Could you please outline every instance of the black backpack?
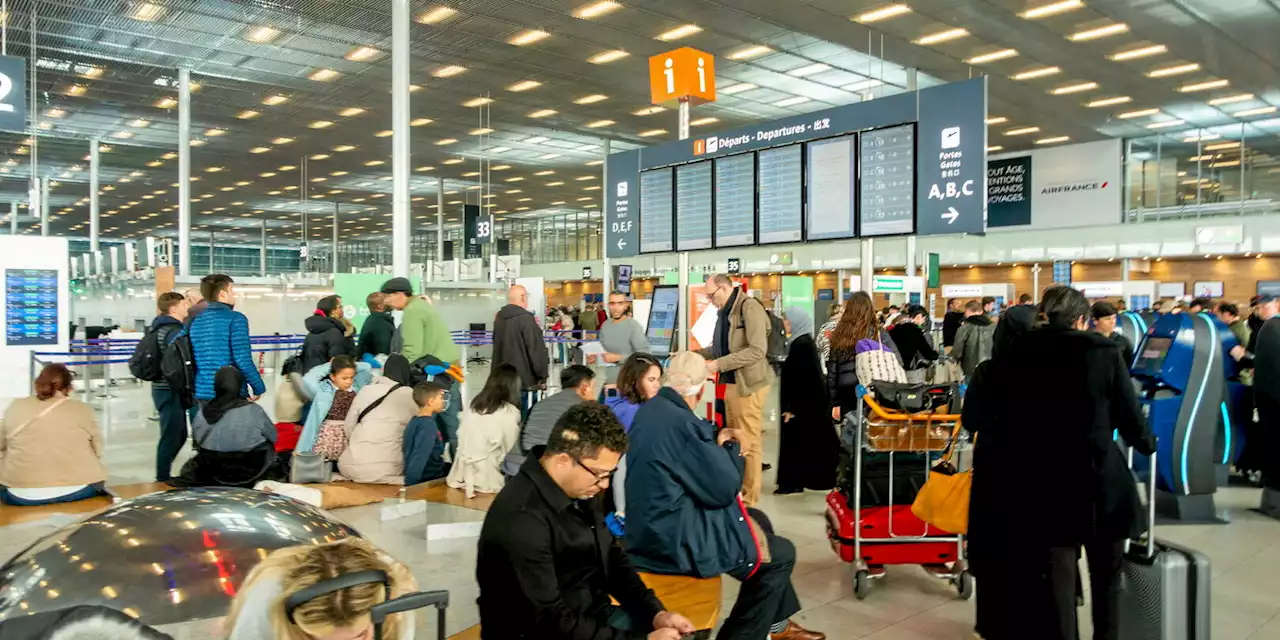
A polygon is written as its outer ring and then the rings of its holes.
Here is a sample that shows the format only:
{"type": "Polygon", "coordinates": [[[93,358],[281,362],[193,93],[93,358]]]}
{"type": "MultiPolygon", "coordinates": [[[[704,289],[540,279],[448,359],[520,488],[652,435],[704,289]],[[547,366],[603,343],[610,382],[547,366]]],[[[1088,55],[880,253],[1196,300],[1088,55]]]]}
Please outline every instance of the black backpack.
{"type": "Polygon", "coordinates": [[[768,346],[767,357],[770,362],[779,364],[785,361],[787,354],[787,339],[785,327],[783,320],[777,315],[771,312],[767,312],[771,325],[768,336],[768,346]]]}
{"type": "Polygon", "coordinates": [[[152,328],[147,331],[139,341],[128,361],[128,367],[131,374],[138,380],[154,382],[163,380],[160,362],[164,349],[160,342],[160,328],[152,328]]]}
{"type": "Polygon", "coordinates": [[[180,401],[184,409],[188,409],[195,405],[194,397],[195,385],[195,369],[192,343],[189,336],[184,330],[164,351],[159,363],[162,377],[169,385],[172,392],[180,401]]]}

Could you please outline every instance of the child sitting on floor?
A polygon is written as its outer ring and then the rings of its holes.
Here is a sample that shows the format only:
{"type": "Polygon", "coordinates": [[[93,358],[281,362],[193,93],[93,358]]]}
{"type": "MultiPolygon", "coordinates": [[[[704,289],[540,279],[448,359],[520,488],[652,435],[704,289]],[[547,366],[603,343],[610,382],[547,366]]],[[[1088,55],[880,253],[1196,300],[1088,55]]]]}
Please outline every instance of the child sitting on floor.
{"type": "Polygon", "coordinates": [[[435,417],[445,409],[445,388],[432,382],[423,382],[414,387],[413,396],[419,408],[418,416],[412,419],[405,428],[403,444],[405,484],[407,486],[445,477],[448,473],[449,467],[444,460],[445,443],[435,417]]]}

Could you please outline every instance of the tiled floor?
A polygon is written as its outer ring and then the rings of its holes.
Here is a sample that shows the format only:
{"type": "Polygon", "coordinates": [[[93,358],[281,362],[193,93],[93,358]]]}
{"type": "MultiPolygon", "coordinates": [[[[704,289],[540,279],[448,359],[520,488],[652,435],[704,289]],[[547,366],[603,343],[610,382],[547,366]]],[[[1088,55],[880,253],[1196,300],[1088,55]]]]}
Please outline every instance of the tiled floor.
{"type": "MultiPolygon", "coordinates": [[[[780,497],[767,494],[761,503],[780,533],[794,541],[800,557],[793,578],[804,608],[796,620],[808,627],[824,631],[833,640],[864,638],[871,640],[971,640],[972,603],[956,600],[953,588],[913,567],[891,568],[884,579],[876,582],[864,602],[853,598],[851,570],[834,555],[825,538],[823,494],[809,493],[780,497]]],[[[1213,575],[1213,640],[1280,640],[1280,528],[1280,523],[1250,511],[1258,502],[1258,490],[1233,488],[1219,492],[1219,505],[1228,509],[1232,522],[1224,526],[1171,526],[1160,529],[1159,536],[1200,550],[1211,556],[1213,575]]],[[[445,532],[433,526],[429,535],[421,515],[382,523],[376,505],[336,511],[336,515],[409,565],[423,588],[451,590],[448,630],[452,634],[478,622],[474,576],[475,538],[434,539],[445,532]]],[[[106,438],[106,459],[113,484],[151,481],[157,425],[147,419],[151,412],[149,396],[143,387],[119,388],[116,398],[96,399],[106,438]]],[[[0,557],[6,558],[71,518],[55,518],[0,529],[0,557]]],[[[432,525],[480,521],[484,514],[462,508],[432,504],[424,520],[432,525]]],[[[203,621],[166,629],[180,639],[218,638],[217,621],[203,621]]],[[[723,611],[729,611],[737,591],[736,580],[725,579],[723,611]]],[[[772,458],[777,446],[776,429],[766,433],[766,449],[772,458]]],[[[422,633],[434,632],[434,619],[422,620],[422,633]]]]}

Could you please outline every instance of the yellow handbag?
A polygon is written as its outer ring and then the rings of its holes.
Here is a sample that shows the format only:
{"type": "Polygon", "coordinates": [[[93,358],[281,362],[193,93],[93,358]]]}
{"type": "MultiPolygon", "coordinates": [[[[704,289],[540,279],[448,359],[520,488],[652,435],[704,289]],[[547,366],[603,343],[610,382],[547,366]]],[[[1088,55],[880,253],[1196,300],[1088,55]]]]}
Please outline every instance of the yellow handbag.
{"type": "Polygon", "coordinates": [[[954,461],[955,443],[962,426],[957,422],[948,451],[931,469],[927,480],[919,492],[912,506],[912,513],[930,525],[949,533],[958,534],[967,533],[972,475],[972,471],[957,471],[954,461]]]}

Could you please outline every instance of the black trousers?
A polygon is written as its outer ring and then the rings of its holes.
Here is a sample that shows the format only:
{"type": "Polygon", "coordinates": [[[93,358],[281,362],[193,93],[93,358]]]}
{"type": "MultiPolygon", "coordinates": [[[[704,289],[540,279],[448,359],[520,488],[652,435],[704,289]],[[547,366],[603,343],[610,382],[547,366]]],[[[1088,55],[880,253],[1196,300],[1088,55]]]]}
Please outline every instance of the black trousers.
{"type": "MultiPolygon", "coordinates": [[[[1280,426],[1280,402],[1255,387],[1254,392],[1254,400],[1258,413],[1258,427],[1257,432],[1264,441],[1259,448],[1265,454],[1260,464],[1264,486],[1273,490],[1280,491],[1280,462],[1274,454],[1275,448],[1280,442],[1280,433],[1276,433],[1280,426]]],[[[1245,444],[1252,449],[1253,444],[1245,444]]]]}
{"type": "Polygon", "coordinates": [[[743,581],[738,597],[716,640],[763,640],[767,638],[771,627],[774,623],[787,620],[800,610],[800,603],[791,582],[791,576],[796,560],[796,551],[792,542],[775,534],[770,521],[764,513],[754,509],[747,510],[764,531],[772,561],[760,565],[751,577],[733,576],[743,581]]]}
{"type": "MultiPolygon", "coordinates": [[[[1095,541],[1085,545],[1090,583],[1091,607],[1094,640],[1119,640],[1118,625],[1120,580],[1123,549],[1123,541],[1095,541]]],[[[1053,593],[1056,628],[1056,638],[1063,640],[1078,640],[1077,601],[1079,581],[1079,547],[1054,547],[1049,550],[1050,556],[1049,577],[1053,593]]]]}

